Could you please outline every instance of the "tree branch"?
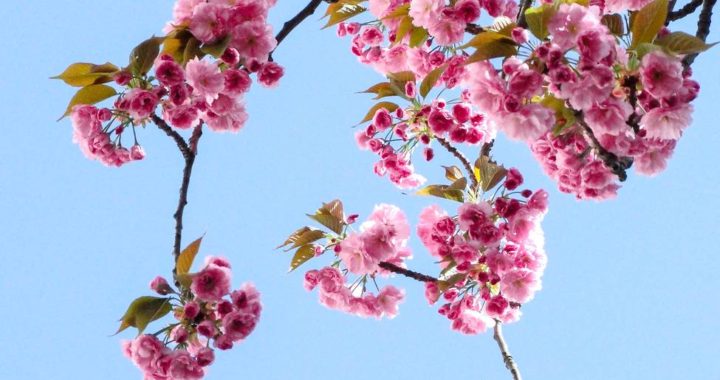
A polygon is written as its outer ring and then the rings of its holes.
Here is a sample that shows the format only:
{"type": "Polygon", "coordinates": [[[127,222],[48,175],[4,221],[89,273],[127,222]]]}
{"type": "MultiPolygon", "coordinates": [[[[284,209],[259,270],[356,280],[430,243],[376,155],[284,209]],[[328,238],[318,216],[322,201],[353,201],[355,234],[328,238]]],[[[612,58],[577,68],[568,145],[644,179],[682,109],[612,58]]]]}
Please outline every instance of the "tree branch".
{"type": "Polygon", "coordinates": [[[610,170],[618,177],[621,182],[627,180],[627,175],[626,170],[632,166],[632,159],[628,157],[619,157],[602,146],[594,134],[592,130],[585,121],[581,111],[576,111],[575,114],[578,123],[581,127],[590,144],[597,155],[610,170]]]}
{"type": "Polygon", "coordinates": [[[388,262],[381,262],[377,265],[381,268],[394,273],[400,274],[406,277],[422,282],[437,282],[438,280],[437,278],[417,272],[409,270],[388,262]]]}
{"type": "Polygon", "coordinates": [[[522,380],[522,376],[516,363],[510,353],[507,345],[502,334],[502,328],[501,326],[502,322],[498,320],[495,320],[496,323],[494,329],[494,338],[501,352],[502,357],[506,367],[511,373],[514,380],[522,380]]]}
{"type": "Polygon", "coordinates": [[[152,113],[151,117],[152,121],[163,131],[175,141],[181,153],[186,160],[191,152],[187,144],[181,135],[167,124],[164,119],[152,113]]]}
{"type": "MultiPolygon", "coordinates": [[[[696,37],[700,38],[702,41],[706,41],[708,35],[709,35],[712,18],[712,10],[718,0],[704,0],[701,12],[699,16],[697,26],[696,37]]],[[[693,63],[698,54],[697,53],[688,56],[684,59],[683,63],[688,67],[693,63]]]]}
{"type": "Polygon", "coordinates": [[[692,0],[677,11],[671,11],[668,15],[666,21],[666,26],[669,22],[678,20],[687,16],[688,15],[693,13],[698,8],[703,4],[703,0],[692,0]]]}
{"type": "Polygon", "coordinates": [[[472,189],[476,189],[478,186],[478,182],[471,164],[465,156],[458,149],[451,145],[449,141],[441,137],[436,136],[436,140],[448,151],[456,157],[462,164],[466,170],[471,183],[472,189]]]}
{"type": "MultiPolygon", "coordinates": [[[[184,208],[187,204],[187,198],[192,171],[197,152],[197,145],[199,140],[202,135],[202,123],[195,127],[189,140],[189,143],[185,141],[181,135],[170,127],[163,119],[158,116],[153,114],[152,119],[156,125],[175,141],[184,159],[184,166],[182,180],[179,192],[179,197],[177,207],[173,216],[175,220],[175,231],[173,249],[173,255],[175,264],[177,263],[181,250],[184,208]]],[[[176,286],[180,286],[176,276],[176,269],[174,264],[173,269],[173,276],[176,286]]]]}
{"type": "MultiPolygon", "coordinates": [[[[311,0],[307,5],[292,18],[286,22],[284,24],[282,28],[275,37],[278,47],[284,39],[301,23],[307,18],[314,13],[319,6],[324,1],[330,3],[334,3],[339,0],[311,0]]],[[[269,55],[269,60],[273,62],[273,54],[277,48],[277,45],[269,55]]]]}

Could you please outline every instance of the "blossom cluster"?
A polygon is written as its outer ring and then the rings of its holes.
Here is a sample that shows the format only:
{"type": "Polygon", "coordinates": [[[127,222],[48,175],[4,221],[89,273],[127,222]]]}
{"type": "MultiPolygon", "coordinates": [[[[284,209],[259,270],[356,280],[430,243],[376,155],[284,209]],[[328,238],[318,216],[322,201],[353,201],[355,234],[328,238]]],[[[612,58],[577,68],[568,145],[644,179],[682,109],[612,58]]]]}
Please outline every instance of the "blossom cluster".
{"type": "MultiPolygon", "coordinates": [[[[414,100],[407,108],[399,108],[391,113],[385,108],[381,108],[376,111],[370,125],[356,133],[356,142],[361,149],[371,151],[379,156],[379,160],[374,167],[374,172],[381,177],[387,175],[391,182],[401,189],[415,188],[423,184],[426,180],[423,176],[415,172],[411,160],[413,151],[419,146],[424,146],[423,153],[426,160],[430,161],[434,156],[434,151],[431,146],[432,139],[437,137],[449,139],[452,143],[465,143],[471,145],[476,145],[490,141],[495,135],[495,131],[488,128],[483,115],[474,111],[468,102],[460,100],[451,105],[442,100],[434,100],[431,104],[423,105],[418,98],[414,100]]],[[[414,82],[406,82],[406,95],[409,99],[416,96],[414,82]]]]}
{"type": "Polygon", "coordinates": [[[369,280],[376,284],[376,277],[386,277],[391,274],[379,266],[383,262],[403,266],[405,260],[411,258],[411,252],[407,246],[410,230],[405,214],[397,206],[382,204],[376,206],[366,221],[360,225],[359,231],[347,233],[333,239],[324,247],[317,245],[316,252],[320,255],[326,252],[332,252],[335,256],[334,263],[319,270],[314,269],[305,273],[304,286],[308,291],[318,288],[320,303],[327,307],[363,317],[392,318],[398,314],[398,306],[404,297],[404,292],[396,287],[389,285],[377,290],[377,294],[367,290],[369,280]],[[346,278],[352,274],[359,276],[353,283],[347,284],[346,278]]]}
{"type": "MultiPolygon", "coordinates": [[[[157,277],[150,284],[151,289],[162,295],[176,294],[179,298],[180,304],[174,304],[172,309],[177,322],[171,324],[157,333],[141,335],[131,341],[123,341],[123,352],[143,373],[146,379],[171,380],[202,379],[206,369],[214,360],[215,354],[211,347],[221,350],[231,349],[233,345],[246,339],[254,330],[259,320],[262,308],[259,291],[250,283],[245,283],[238,289],[231,292],[231,265],[225,258],[208,256],[203,269],[193,275],[189,288],[182,292],[175,291],[163,277],[157,277]],[[164,333],[164,341],[157,337],[164,333]]],[[[179,299],[171,298],[174,302],[179,299]]]]}
{"type": "MultiPolygon", "coordinates": [[[[417,140],[427,144],[434,138],[448,134],[453,142],[475,144],[492,140],[498,130],[512,139],[527,143],[547,174],[558,182],[561,191],[573,194],[578,198],[602,200],[615,196],[626,170],[633,164],[638,174],[654,175],[664,170],[683,131],[691,123],[692,101],[698,96],[699,84],[691,79],[691,70],[682,66],[683,55],[646,42],[642,49],[624,42],[623,31],[611,30],[604,18],[622,19],[616,12],[640,9],[653,0],[620,0],[588,5],[559,2],[538,6],[543,13],[545,30],[519,27],[508,18],[516,16],[517,6],[514,1],[465,0],[449,2],[442,0],[375,0],[369,2],[369,11],[377,20],[364,23],[350,22],[339,23],[338,36],[352,36],[351,51],[358,59],[389,78],[390,90],[374,90],[378,97],[398,96],[411,104],[407,107],[377,112],[370,126],[355,135],[359,146],[377,153],[382,160],[374,166],[379,175],[389,174],[390,180],[402,189],[422,185],[422,177],[414,172],[410,157],[417,140]],[[445,90],[454,90],[458,97],[447,101],[418,94],[419,82],[445,90]],[[481,28],[474,24],[483,10],[496,20],[491,27],[481,28]],[[483,48],[503,56],[500,66],[483,56],[483,48]],[[455,112],[456,107],[462,107],[461,115],[474,115],[469,122],[455,112]],[[452,110],[438,111],[446,104],[453,104],[452,110]],[[398,80],[397,74],[410,75],[410,79],[398,80]],[[469,34],[484,38],[465,40],[469,34]],[[391,142],[401,142],[400,148],[393,148],[391,142]]],[[[669,35],[670,31],[664,27],[652,40],[669,35]]],[[[431,159],[433,151],[426,147],[424,156],[431,159]]]]}
{"type": "Polygon", "coordinates": [[[106,165],[119,166],[131,160],[143,159],[144,154],[138,143],[135,128],[151,121],[160,105],[163,121],[173,128],[188,129],[204,124],[215,132],[238,132],[245,124],[248,117],[242,96],[250,89],[253,80],[250,75],[256,73],[257,80],[263,87],[275,87],[285,72],[281,66],[269,60],[269,55],[277,44],[267,20],[268,9],[276,3],[270,0],[242,0],[222,1],[178,0],[174,9],[174,19],[166,27],[167,36],[162,38],[164,45],[161,55],[156,53],[152,63],[154,75],[126,69],[113,73],[114,82],[123,88],[111,109],[104,108],[98,111],[85,105],[74,105],[71,113],[74,130],[74,140],[88,157],[99,160],[106,165]],[[122,137],[127,128],[132,128],[134,144],[130,151],[123,147],[122,137]],[[212,59],[205,59],[205,48],[214,48],[212,59]],[[200,46],[191,55],[187,54],[193,44],[200,46]],[[184,50],[178,50],[173,44],[179,44],[184,50]]]}
{"type": "Polygon", "coordinates": [[[417,232],[424,246],[438,259],[443,270],[442,280],[437,282],[426,282],[425,298],[432,304],[441,299],[444,303],[439,309],[440,313],[452,321],[451,328],[465,334],[477,334],[494,325],[494,319],[508,324],[519,319],[521,305],[531,300],[541,287],[541,279],[547,260],[544,250],[544,236],[540,224],[547,210],[547,192],[540,190],[533,192],[529,190],[510,192],[522,184],[522,177],[516,169],[511,169],[502,187],[502,194],[493,200],[463,203],[459,208],[456,216],[451,216],[439,206],[433,205],[425,208],[420,216],[417,232]]]}

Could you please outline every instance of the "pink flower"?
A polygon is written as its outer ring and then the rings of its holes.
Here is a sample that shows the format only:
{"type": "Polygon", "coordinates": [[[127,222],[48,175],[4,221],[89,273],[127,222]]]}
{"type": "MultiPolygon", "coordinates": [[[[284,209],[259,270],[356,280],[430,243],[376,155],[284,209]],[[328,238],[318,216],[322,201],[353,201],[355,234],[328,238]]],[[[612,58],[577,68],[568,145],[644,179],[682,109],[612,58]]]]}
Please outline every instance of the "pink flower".
{"type": "Polygon", "coordinates": [[[154,365],[156,360],[162,356],[166,349],[162,342],[152,335],[146,335],[148,334],[137,337],[132,343],[131,351],[133,362],[140,368],[144,370],[150,370],[154,365]]]}
{"type": "Polygon", "coordinates": [[[208,366],[213,363],[215,358],[214,351],[208,347],[201,347],[198,351],[196,355],[196,360],[198,364],[202,367],[208,366]]]}
{"type": "Polygon", "coordinates": [[[576,38],[582,33],[593,29],[600,26],[599,12],[597,7],[587,7],[572,3],[574,4],[561,4],[558,10],[548,24],[548,30],[553,37],[553,42],[565,50],[572,48],[576,45],[576,38]]]}
{"type": "Polygon", "coordinates": [[[433,236],[435,232],[435,224],[447,216],[447,214],[443,209],[436,205],[431,205],[423,209],[419,217],[419,221],[417,227],[417,234],[423,244],[434,257],[439,257],[437,250],[441,244],[434,239],[433,236]]]}
{"type": "Polygon", "coordinates": [[[465,31],[466,23],[462,20],[455,18],[454,15],[449,15],[443,12],[429,25],[428,30],[429,34],[435,38],[434,42],[439,45],[448,46],[462,41],[465,31]]]}
{"type": "Polygon", "coordinates": [[[143,148],[138,144],[136,144],[131,147],[130,152],[130,158],[133,160],[142,160],[145,156],[145,152],[143,148]]]}
{"type": "Polygon", "coordinates": [[[520,109],[518,112],[510,112],[498,115],[499,117],[496,123],[511,139],[516,140],[524,141],[528,143],[532,143],[551,129],[555,123],[555,115],[553,111],[538,104],[528,104],[520,109]]]}
{"type": "Polygon", "coordinates": [[[128,111],[131,117],[137,122],[151,115],[154,111],[159,101],[159,100],[156,94],[152,92],[138,88],[134,88],[124,95],[129,105],[128,111]]]}
{"type": "Polygon", "coordinates": [[[653,176],[665,170],[667,165],[667,161],[672,155],[676,144],[676,140],[661,140],[651,139],[646,141],[647,146],[645,151],[642,155],[635,157],[634,163],[634,167],[639,174],[650,176],[653,176]]]}
{"type": "Polygon", "coordinates": [[[262,309],[262,305],[260,299],[260,294],[253,284],[248,282],[243,284],[239,289],[231,293],[231,297],[234,307],[241,311],[252,314],[259,317],[262,309]]]}
{"type": "Polygon", "coordinates": [[[627,10],[632,10],[632,11],[640,9],[652,1],[653,0],[605,0],[604,2],[606,14],[613,13],[621,13],[627,10]]]}
{"type": "Polygon", "coordinates": [[[369,274],[375,271],[379,262],[365,250],[363,240],[359,234],[355,233],[352,233],[340,243],[340,251],[337,255],[350,272],[357,274],[369,274]]]}
{"type": "Polygon", "coordinates": [[[180,129],[186,129],[194,127],[199,123],[199,116],[197,108],[190,105],[180,105],[173,107],[164,109],[163,114],[163,119],[170,123],[174,127],[180,129]]]}
{"type": "Polygon", "coordinates": [[[269,62],[264,64],[258,73],[258,80],[263,87],[271,88],[276,87],[284,73],[284,70],[281,66],[274,62],[269,62]]]}
{"type": "Polygon", "coordinates": [[[629,127],[626,123],[626,121],[632,112],[632,107],[626,102],[612,97],[601,103],[593,105],[590,109],[585,112],[585,120],[597,135],[606,133],[616,135],[622,134],[628,131],[629,127]]]}
{"type": "Polygon", "coordinates": [[[275,47],[277,43],[272,32],[271,26],[262,21],[244,23],[236,27],[233,31],[233,38],[231,42],[231,46],[239,51],[241,56],[247,59],[253,58],[261,62],[266,62],[268,55],[275,47]]]}
{"type": "Polygon", "coordinates": [[[645,55],[642,60],[640,68],[640,75],[644,90],[658,98],[668,97],[680,89],[683,85],[682,66],[679,59],[671,57],[660,51],[655,51],[645,55]]]}
{"type": "Polygon", "coordinates": [[[221,93],[216,100],[211,104],[210,109],[205,114],[204,119],[209,128],[216,132],[229,132],[234,133],[243,128],[248,117],[246,110],[239,97],[232,98],[221,93]]]}
{"type": "Polygon", "coordinates": [[[463,203],[458,210],[458,223],[462,230],[469,231],[479,228],[483,225],[490,222],[490,218],[493,214],[492,206],[486,202],[482,201],[478,203],[463,203]]]}
{"type": "Polygon", "coordinates": [[[438,287],[436,282],[426,282],[425,285],[425,294],[424,292],[425,297],[429,304],[434,304],[439,299],[440,295],[440,291],[438,287]]]}
{"type": "Polygon", "coordinates": [[[185,77],[184,71],[181,66],[171,59],[169,60],[162,59],[157,62],[155,68],[155,74],[159,82],[165,86],[170,86],[180,84],[184,81],[185,77]]]}
{"type": "Polygon", "coordinates": [[[239,95],[248,91],[252,83],[250,76],[243,70],[232,69],[228,69],[223,72],[225,82],[223,92],[228,95],[235,96],[239,95]]]}
{"type": "Polygon", "coordinates": [[[186,342],[189,336],[187,330],[181,325],[179,325],[172,329],[170,336],[170,338],[174,341],[179,344],[182,344],[186,342]]]}
{"type": "Polygon", "coordinates": [[[227,7],[217,4],[204,2],[199,4],[194,8],[191,19],[189,28],[192,34],[199,40],[204,43],[209,43],[214,41],[226,33],[225,29],[227,14],[227,7]]]}
{"type": "Polygon", "coordinates": [[[403,300],[404,296],[404,292],[390,285],[388,285],[381,290],[378,294],[376,301],[379,309],[384,315],[391,319],[395,317],[398,313],[398,307],[399,303],[403,300]]]}
{"type": "Polygon", "coordinates": [[[492,321],[488,316],[470,308],[463,308],[457,318],[453,320],[452,327],[453,330],[469,335],[477,334],[486,331],[488,327],[492,325],[492,321]]]}
{"type": "Polygon", "coordinates": [[[183,317],[186,319],[191,321],[195,319],[199,313],[200,309],[200,308],[197,302],[192,301],[185,303],[183,310],[183,317]]]}
{"type": "Polygon", "coordinates": [[[170,365],[169,374],[172,379],[195,380],[199,380],[203,378],[204,374],[204,370],[202,368],[190,355],[186,350],[176,350],[172,352],[172,361],[170,365]]]}
{"type": "Polygon", "coordinates": [[[680,138],[684,129],[688,127],[692,120],[692,113],[693,109],[691,105],[687,104],[679,104],[672,107],[658,107],[651,110],[643,116],[640,122],[640,127],[644,129],[648,138],[654,138],[668,140],[676,140],[680,138]]]}
{"type": "Polygon", "coordinates": [[[257,318],[255,315],[238,311],[228,313],[222,320],[223,329],[226,336],[233,341],[236,341],[244,339],[253,331],[257,323],[257,318]]]}
{"type": "Polygon", "coordinates": [[[481,10],[479,0],[460,0],[455,4],[454,8],[456,15],[465,22],[468,23],[474,22],[476,19],[480,17],[481,10]]]}
{"type": "Polygon", "coordinates": [[[193,88],[195,95],[203,97],[208,101],[214,100],[223,89],[224,85],[224,79],[223,75],[215,64],[210,62],[195,58],[187,62],[186,67],[186,71],[187,81],[193,88]]]}
{"type": "Polygon", "coordinates": [[[515,168],[510,168],[507,173],[504,185],[507,190],[514,190],[520,186],[523,182],[523,177],[521,173],[515,168]]]}
{"type": "Polygon", "coordinates": [[[444,0],[411,0],[410,3],[409,15],[412,19],[412,24],[418,27],[423,27],[427,29],[436,21],[439,16],[444,5],[444,0]]]}
{"type": "Polygon", "coordinates": [[[208,266],[192,277],[191,290],[198,299],[205,301],[220,301],[223,296],[228,294],[230,290],[230,278],[228,272],[216,266],[208,266]]]}
{"type": "Polygon", "coordinates": [[[208,338],[212,338],[217,335],[217,331],[215,322],[211,320],[206,319],[201,322],[197,325],[197,331],[200,335],[208,338]]]}
{"type": "Polygon", "coordinates": [[[500,284],[501,291],[504,297],[511,301],[519,303],[524,303],[530,301],[533,297],[535,292],[539,290],[541,286],[537,274],[531,270],[522,268],[517,268],[504,273],[501,279],[500,284]]]}

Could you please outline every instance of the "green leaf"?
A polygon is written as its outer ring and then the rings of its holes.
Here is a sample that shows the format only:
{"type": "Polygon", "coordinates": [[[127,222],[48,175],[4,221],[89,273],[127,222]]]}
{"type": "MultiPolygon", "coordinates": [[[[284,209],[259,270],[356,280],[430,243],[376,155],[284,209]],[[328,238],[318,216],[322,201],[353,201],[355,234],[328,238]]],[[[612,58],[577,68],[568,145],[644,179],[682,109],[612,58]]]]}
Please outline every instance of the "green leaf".
{"type": "Polygon", "coordinates": [[[118,67],[108,62],[104,64],[100,65],[89,63],[74,63],[70,65],[60,74],[50,78],[53,79],[60,79],[70,86],[78,87],[82,87],[94,84],[99,84],[108,82],[113,80],[113,74],[119,71],[118,67]]]}
{"type": "Polygon", "coordinates": [[[414,27],[410,35],[410,40],[409,45],[412,49],[419,46],[426,41],[429,35],[427,29],[420,27],[414,27]]]}
{"type": "Polygon", "coordinates": [[[383,82],[374,85],[361,93],[369,93],[376,94],[374,99],[378,99],[391,96],[399,96],[403,97],[405,94],[395,85],[389,82],[383,82]]]}
{"type": "Polygon", "coordinates": [[[404,16],[401,20],[397,28],[394,41],[392,45],[395,45],[401,42],[411,31],[413,29],[412,18],[408,16],[404,16]]]}
{"type": "Polygon", "coordinates": [[[655,38],[664,25],[668,11],[668,0],[653,0],[633,15],[630,29],[632,34],[632,41],[630,45],[630,49],[635,49],[640,43],[651,43],[655,38]]]}
{"type": "Polygon", "coordinates": [[[406,82],[414,82],[416,79],[415,74],[411,71],[401,71],[403,72],[389,73],[387,74],[387,78],[394,82],[397,82],[403,85],[403,88],[406,82]]]}
{"type": "Polygon", "coordinates": [[[497,32],[491,31],[486,31],[476,35],[466,44],[461,47],[464,48],[472,47],[476,48],[475,52],[466,60],[466,64],[498,57],[507,57],[516,54],[517,50],[517,45],[512,39],[497,32]]]}
{"type": "Polygon", "coordinates": [[[180,254],[176,263],[176,274],[185,274],[189,273],[190,269],[199,250],[203,237],[200,237],[188,245],[180,254]]]}
{"type": "Polygon", "coordinates": [[[129,68],[132,73],[137,76],[145,75],[152,67],[160,51],[160,46],[166,38],[164,37],[154,37],[154,36],[141,43],[132,50],[129,60],[129,68]]]}
{"type": "Polygon", "coordinates": [[[449,180],[454,182],[455,181],[461,178],[463,178],[463,174],[461,170],[456,166],[442,166],[445,170],[445,177],[449,180]]]}
{"type": "Polygon", "coordinates": [[[429,195],[451,200],[459,202],[464,202],[464,191],[447,185],[429,185],[421,189],[416,192],[417,195],[423,195],[427,196],[429,195]]]}
{"type": "Polygon", "coordinates": [[[192,37],[188,40],[183,52],[183,56],[182,61],[183,65],[189,61],[195,58],[203,58],[204,54],[201,49],[201,42],[194,37],[192,37]]]}
{"type": "Polygon", "coordinates": [[[315,214],[307,214],[307,216],[328,228],[337,234],[341,234],[346,224],[344,220],[343,206],[341,200],[335,200],[323,204],[323,206],[317,210],[315,214]]]}
{"type": "Polygon", "coordinates": [[[607,14],[602,17],[601,22],[607,27],[611,34],[617,36],[621,36],[625,34],[625,29],[623,17],[619,14],[607,14]]]}
{"type": "Polygon", "coordinates": [[[315,249],[312,244],[308,244],[302,246],[297,250],[292,259],[290,265],[289,272],[294,270],[315,256],[315,249]]]}
{"type": "Polygon", "coordinates": [[[399,105],[391,102],[384,101],[376,104],[370,109],[363,119],[359,124],[369,121],[372,119],[377,111],[383,108],[387,110],[388,112],[392,112],[399,108],[399,105]]]}
{"type": "Polygon", "coordinates": [[[508,37],[511,37],[512,30],[518,25],[514,21],[508,17],[504,16],[500,16],[495,18],[491,26],[486,29],[493,31],[508,37]]]}
{"type": "Polygon", "coordinates": [[[638,59],[641,60],[647,54],[651,52],[656,51],[662,50],[663,49],[659,46],[651,43],[640,43],[635,49],[636,54],[638,59]]]}
{"type": "Polygon", "coordinates": [[[362,2],[361,0],[341,0],[336,3],[328,5],[328,9],[326,15],[329,19],[323,29],[327,28],[349,19],[364,12],[366,8],[358,4],[362,2]]]}
{"type": "Polygon", "coordinates": [[[149,296],[143,296],[136,299],[132,302],[123,316],[120,320],[121,322],[120,326],[116,333],[119,333],[129,327],[137,327],[139,336],[142,333],[150,322],[159,319],[168,314],[171,310],[170,298],[165,298],[149,296]]]}
{"type": "Polygon", "coordinates": [[[76,105],[83,104],[87,104],[89,105],[94,104],[111,97],[117,94],[116,90],[109,86],[102,84],[95,84],[86,86],[77,91],[69,103],[65,112],[60,118],[61,119],[68,115],[72,112],[72,108],[76,105]]]}
{"type": "Polygon", "coordinates": [[[556,123],[552,131],[555,136],[562,134],[567,128],[575,124],[576,118],[573,110],[568,107],[567,106],[564,100],[556,98],[548,93],[541,99],[539,103],[549,109],[555,111],[555,115],[556,123]]]}
{"type": "Polygon", "coordinates": [[[163,43],[162,54],[167,54],[173,57],[174,60],[182,65],[186,63],[184,60],[185,51],[189,42],[193,37],[189,30],[185,29],[178,29],[172,31],[166,38],[163,43]]]}
{"type": "Polygon", "coordinates": [[[467,273],[456,273],[447,278],[448,279],[438,281],[438,287],[441,292],[443,292],[453,287],[458,283],[464,281],[467,276],[467,273]]]}
{"type": "Polygon", "coordinates": [[[216,58],[220,58],[223,54],[227,48],[229,44],[232,39],[232,35],[228,34],[224,38],[213,43],[212,44],[202,45],[200,49],[202,52],[210,55],[216,58]]]}
{"type": "Polygon", "coordinates": [[[705,43],[703,40],[695,36],[682,32],[673,32],[669,34],[659,38],[655,42],[655,44],[662,47],[668,51],[675,54],[682,55],[693,54],[703,52],[715,45],[717,43],[709,44],[705,43]]]}
{"type": "Polygon", "coordinates": [[[276,247],[276,249],[284,247],[291,245],[287,250],[289,250],[306,244],[315,242],[325,236],[325,234],[323,231],[315,229],[305,226],[292,233],[285,241],[282,245],[276,247]]]}
{"type": "Polygon", "coordinates": [[[476,160],[475,165],[479,172],[481,187],[483,191],[487,191],[495,187],[506,176],[507,172],[505,168],[490,161],[489,157],[485,156],[481,156],[476,160]]]}
{"type": "Polygon", "coordinates": [[[408,3],[409,4],[405,4],[398,6],[392,11],[384,17],[382,18],[385,19],[390,19],[395,18],[404,17],[409,15],[410,4],[408,3]]]}
{"type": "Polygon", "coordinates": [[[421,83],[419,90],[420,95],[425,98],[435,85],[443,73],[447,68],[447,64],[443,64],[429,72],[425,77],[421,83]]]}
{"type": "Polygon", "coordinates": [[[534,36],[541,40],[545,39],[549,35],[547,27],[548,24],[556,12],[557,8],[550,4],[544,4],[540,6],[529,8],[525,11],[525,16],[528,27],[534,36]]]}

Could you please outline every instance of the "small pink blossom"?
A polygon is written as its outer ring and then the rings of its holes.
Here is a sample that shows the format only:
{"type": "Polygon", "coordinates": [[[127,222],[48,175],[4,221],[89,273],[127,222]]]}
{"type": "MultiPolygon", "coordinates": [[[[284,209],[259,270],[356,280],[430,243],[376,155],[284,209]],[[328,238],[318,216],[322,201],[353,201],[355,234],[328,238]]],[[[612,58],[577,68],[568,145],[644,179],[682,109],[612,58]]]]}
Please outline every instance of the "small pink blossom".
{"type": "Polygon", "coordinates": [[[207,61],[195,58],[187,62],[186,69],[187,82],[192,86],[195,94],[204,98],[209,101],[214,100],[223,89],[224,85],[224,77],[215,64],[207,61]]]}
{"type": "Polygon", "coordinates": [[[192,277],[191,290],[197,298],[206,301],[219,301],[223,296],[228,294],[230,290],[230,280],[228,272],[216,266],[208,266],[192,277]]]}

